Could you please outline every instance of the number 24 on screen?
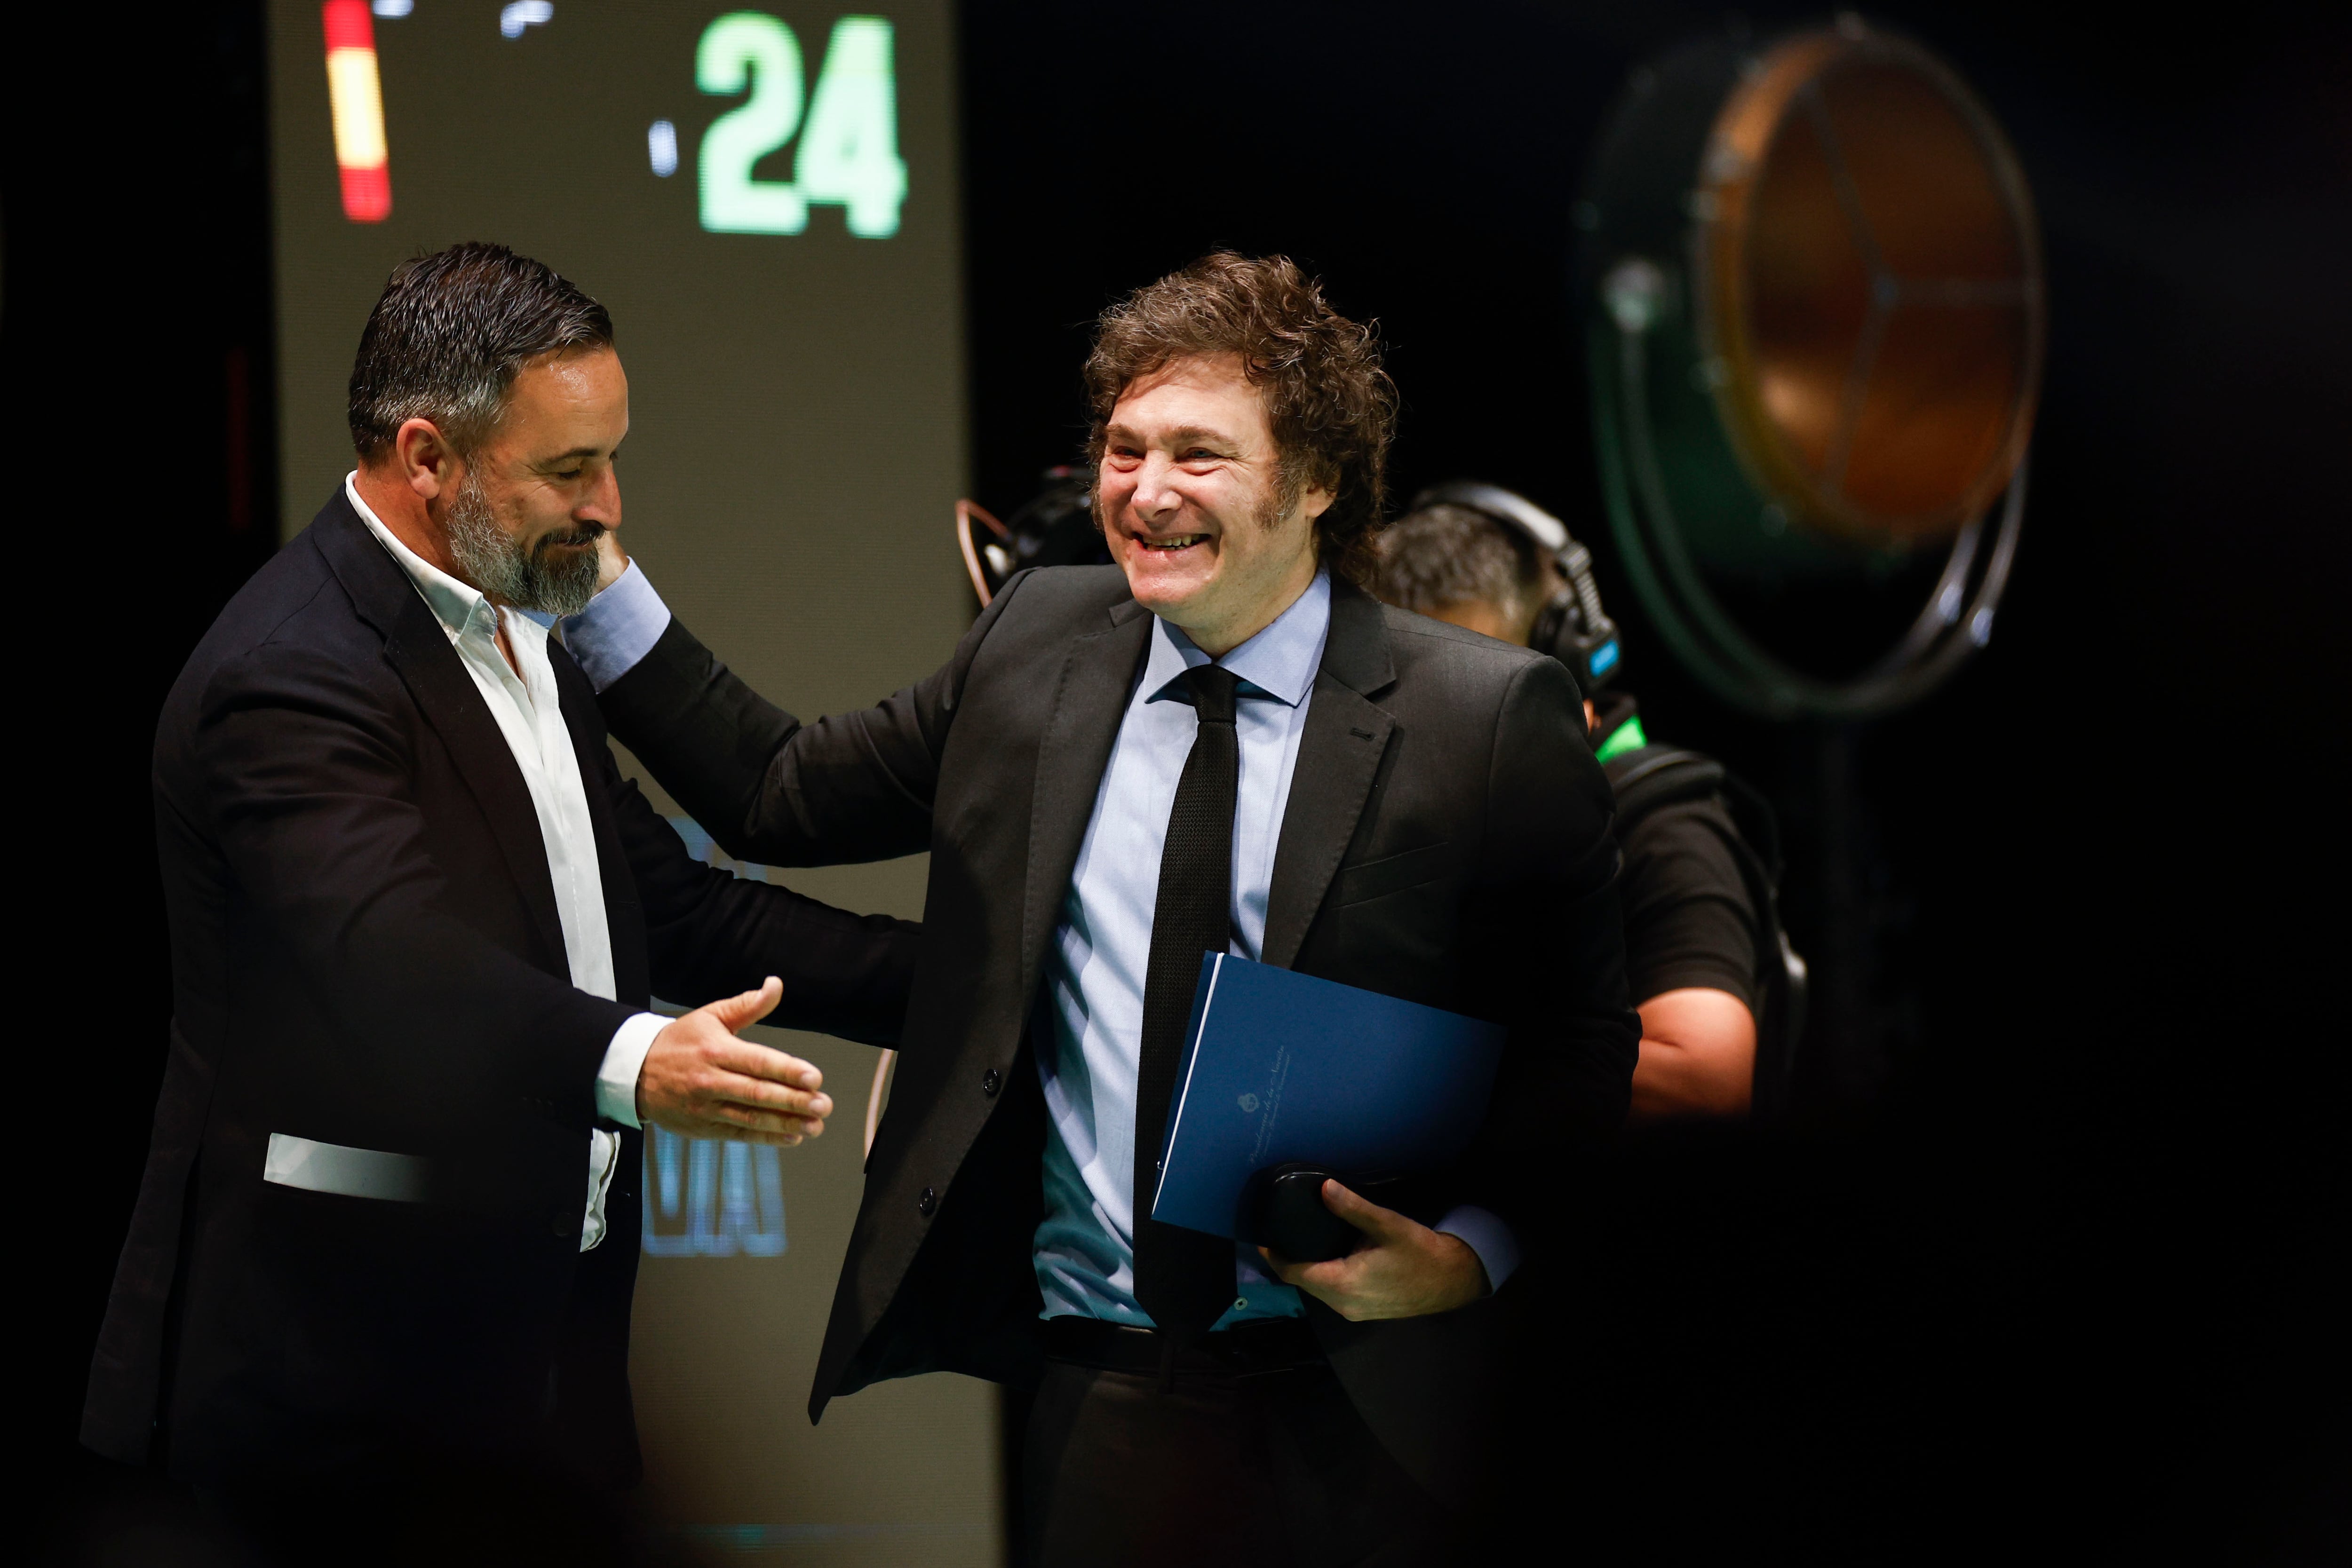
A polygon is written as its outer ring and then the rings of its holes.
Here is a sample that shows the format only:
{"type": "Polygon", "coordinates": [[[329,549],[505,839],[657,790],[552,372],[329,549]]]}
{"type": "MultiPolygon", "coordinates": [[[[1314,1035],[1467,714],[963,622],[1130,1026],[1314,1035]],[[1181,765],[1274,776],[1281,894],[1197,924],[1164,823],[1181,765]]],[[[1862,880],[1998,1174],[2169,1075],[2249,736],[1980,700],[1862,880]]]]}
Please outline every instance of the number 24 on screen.
{"type": "Polygon", "coordinates": [[[896,234],[906,190],[906,166],[898,154],[892,24],[880,16],[849,16],[836,19],[813,94],[805,92],[800,42],[783,20],[744,10],[719,16],[703,32],[696,52],[696,80],[700,91],[716,95],[751,94],[741,105],[721,115],[706,131],[699,152],[700,224],[710,232],[795,235],[804,231],[811,204],[840,204],[851,235],[879,238],[896,234]],[[799,132],[793,180],[754,179],[754,162],[792,140],[799,132]]]}

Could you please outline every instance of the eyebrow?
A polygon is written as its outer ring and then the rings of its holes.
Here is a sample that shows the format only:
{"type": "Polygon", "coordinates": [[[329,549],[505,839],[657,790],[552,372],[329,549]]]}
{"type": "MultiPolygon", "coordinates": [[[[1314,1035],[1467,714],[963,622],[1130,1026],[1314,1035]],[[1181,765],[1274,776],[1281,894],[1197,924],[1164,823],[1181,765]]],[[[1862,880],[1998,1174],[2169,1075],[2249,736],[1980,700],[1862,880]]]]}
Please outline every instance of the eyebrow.
{"type": "MultiPolygon", "coordinates": [[[[1200,426],[1181,426],[1167,434],[1171,445],[1181,446],[1190,442],[1204,440],[1215,444],[1236,447],[1242,444],[1238,438],[1226,432],[1213,427],[1200,426]]],[[[1121,423],[1113,423],[1107,428],[1106,436],[1140,439],[1140,433],[1121,423]]]]}
{"type": "MultiPolygon", "coordinates": [[[[543,466],[565,462],[574,458],[592,458],[601,455],[604,450],[598,446],[576,446],[564,453],[541,461],[543,466]]],[[[617,445],[612,450],[617,454],[617,445]]]]}

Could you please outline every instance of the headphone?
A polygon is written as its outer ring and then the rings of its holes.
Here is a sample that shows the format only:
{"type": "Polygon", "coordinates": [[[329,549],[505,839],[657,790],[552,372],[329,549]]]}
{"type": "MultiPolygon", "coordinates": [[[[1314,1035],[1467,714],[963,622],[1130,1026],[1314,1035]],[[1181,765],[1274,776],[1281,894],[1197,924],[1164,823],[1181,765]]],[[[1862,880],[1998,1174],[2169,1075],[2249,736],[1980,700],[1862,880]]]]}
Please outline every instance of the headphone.
{"type": "Polygon", "coordinates": [[[1472,509],[1517,532],[1550,559],[1565,582],[1540,611],[1528,639],[1531,649],[1553,655],[1569,667],[1584,696],[1590,697],[1619,672],[1622,652],[1617,626],[1602,611],[1589,550],[1573,538],[1560,520],[1517,494],[1494,485],[1474,481],[1456,481],[1428,487],[1412,497],[1411,509],[1443,504],[1472,509]]]}

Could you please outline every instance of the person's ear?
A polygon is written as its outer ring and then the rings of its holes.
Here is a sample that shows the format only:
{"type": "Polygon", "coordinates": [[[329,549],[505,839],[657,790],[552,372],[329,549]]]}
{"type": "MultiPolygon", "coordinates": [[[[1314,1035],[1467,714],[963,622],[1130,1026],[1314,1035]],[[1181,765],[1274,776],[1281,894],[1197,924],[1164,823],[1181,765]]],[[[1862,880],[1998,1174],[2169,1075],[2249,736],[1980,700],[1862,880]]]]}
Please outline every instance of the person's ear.
{"type": "Polygon", "coordinates": [[[1301,506],[1304,517],[1309,522],[1316,520],[1328,508],[1336,498],[1335,491],[1317,486],[1307,489],[1301,495],[1301,506]]]}
{"type": "Polygon", "coordinates": [[[445,436],[431,421],[415,417],[404,423],[394,437],[394,455],[401,478],[420,499],[427,503],[455,493],[463,473],[463,464],[445,436]]]}

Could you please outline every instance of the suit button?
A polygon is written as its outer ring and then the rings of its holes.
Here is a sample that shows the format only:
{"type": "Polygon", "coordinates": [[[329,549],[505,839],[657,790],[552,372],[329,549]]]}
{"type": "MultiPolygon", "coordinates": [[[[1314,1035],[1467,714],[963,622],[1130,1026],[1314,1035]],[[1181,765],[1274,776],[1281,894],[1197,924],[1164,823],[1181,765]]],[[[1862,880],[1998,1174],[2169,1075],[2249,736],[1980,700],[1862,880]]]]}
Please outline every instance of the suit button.
{"type": "Polygon", "coordinates": [[[921,1215],[928,1217],[935,1211],[937,1205],[937,1196],[933,1187],[926,1186],[918,1197],[917,1208],[921,1215]]]}
{"type": "Polygon", "coordinates": [[[583,1218],[578,1213],[558,1212],[551,1220],[551,1228],[553,1235],[559,1238],[570,1238],[577,1236],[583,1218]]]}
{"type": "Polygon", "coordinates": [[[984,1094],[992,1098],[998,1093],[1003,1084],[1003,1076],[998,1069],[992,1067],[984,1071],[982,1081],[982,1087],[984,1094]]]}

